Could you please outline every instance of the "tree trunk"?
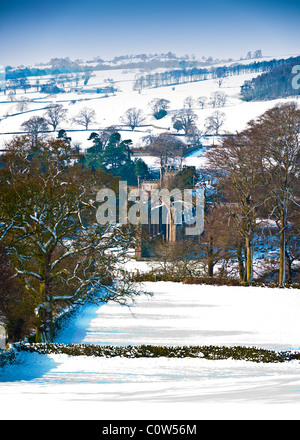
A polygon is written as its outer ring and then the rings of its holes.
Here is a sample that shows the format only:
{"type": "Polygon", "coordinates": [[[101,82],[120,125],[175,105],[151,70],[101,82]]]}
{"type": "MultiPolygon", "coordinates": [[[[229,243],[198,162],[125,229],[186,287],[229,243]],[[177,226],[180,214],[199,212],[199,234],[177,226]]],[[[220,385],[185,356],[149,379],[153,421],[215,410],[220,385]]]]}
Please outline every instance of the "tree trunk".
{"type": "Polygon", "coordinates": [[[213,243],[213,238],[211,235],[209,238],[208,259],[208,275],[209,277],[213,277],[214,275],[214,257],[213,252],[214,248],[213,243]]]}
{"type": "Polygon", "coordinates": [[[36,342],[39,343],[43,343],[52,342],[53,340],[53,321],[52,306],[49,302],[49,307],[39,309],[36,336],[36,342]]]}
{"type": "Polygon", "coordinates": [[[280,286],[284,286],[286,281],[286,219],[285,212],[283,211],[280,216],[280,255],[279,276],[279,284],[280,286]]]}
{"type": "Polygon", "coordinates": [[[242,241],[240,237],[238,240],[237,254],[239,273],[239,277],[241,282],[243,282],[245,279],[245,270],[244,263],[242,255],[243,248],[242,243],[242,241]]]}
{"type": "Polygon", "coordinates": [[[42,279],[40,283],[40,297],[39,299],[42,305],[40,307],[38,311],[38,318],[36,338],[36,342],[52,342],[53,338],[53,304],[51,290],[51,270],[50,266],[51,258],[51,252],[45,256],[44,266],[41,271],[42,279]]]}
{"type": "Polygon", "coordinates": [[[35,341],[36,343],[40,343],[43,342],[43,329],[42,324],[43,320],[41,315],[41,311],[39,309],[38,313],[37,322],[36,334],[35,337],[35,341]]]}
{"type": "Polygon", "coordinates": [[[246,281],[247,283],[251,283],[253,280],[253,272],[252,253],[252,244],[249,236],[246,236],[246,273],[247,271],[246,277],[246,281]]]}
{"type": "Polygon", "coordinates": [[[246,282],[247,278],[247,259],[246,250],[245,252],[245,259],[244,274],[243,281],[246,282]]]}
{"type": "Polygon", "coordinates": [[[288,283],[292,283],[292,258],[291,258],[289,253],[286,249],[286,254],[287,270],[287,279],[288,283]]]}

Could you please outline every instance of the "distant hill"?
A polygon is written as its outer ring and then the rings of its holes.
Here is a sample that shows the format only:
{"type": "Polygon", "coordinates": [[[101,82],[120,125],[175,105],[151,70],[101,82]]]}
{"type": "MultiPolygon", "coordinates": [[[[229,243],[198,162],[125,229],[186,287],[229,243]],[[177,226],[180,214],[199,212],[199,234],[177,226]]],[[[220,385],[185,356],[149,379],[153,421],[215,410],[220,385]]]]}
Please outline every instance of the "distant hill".
{"type": "MultiPolygon", "coordinates": [[[[13,80],[28,77],[54,75],[106,70],[133,69],[140,69],[153,70],[161,68],[164,69],[182,69],[203,68],[215,65],[222,65],[235,62],[232,58],[226,59],[219,59],[211,57],[203,57],[200,59],[196,59],[195,55],[186,55],[179,57],[171,52],[165,53],[128,55],[115,57],[111,60],[104,60],[98,56],[93,59],[85,61],[78,59],[74,61],[68,57],[64,58],[54,58],[45,64],[38,64],[34,66],[17,66],[19,67],[6,66],[6,79],[13,80]]],[[[255,56],[245,58],[246,61],[262,58],[259,50],[255,56]]]]}

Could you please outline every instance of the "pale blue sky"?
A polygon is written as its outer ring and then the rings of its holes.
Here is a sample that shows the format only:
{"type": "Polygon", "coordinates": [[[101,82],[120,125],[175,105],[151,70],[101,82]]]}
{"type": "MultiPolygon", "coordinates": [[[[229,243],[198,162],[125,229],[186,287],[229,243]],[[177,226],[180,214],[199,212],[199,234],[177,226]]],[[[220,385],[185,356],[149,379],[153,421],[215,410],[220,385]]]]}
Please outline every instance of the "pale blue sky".
{"type": "Polygon", "coordinates": [[[266,1],[214,0],[210,1],[194,0],[153,0],[148,2],[138,1],[64,0],[0,0],[0,65],[26,65],[38,62],[45,62],[54,57],[64,57],[90,59],[98,55],[107,60],[119,55],[139,53],[174,52],[179,55],[191,54],[224,58],[245,56],[247,52],[262,49],[265,55],[300,54],[300,0],[266,1]]]}

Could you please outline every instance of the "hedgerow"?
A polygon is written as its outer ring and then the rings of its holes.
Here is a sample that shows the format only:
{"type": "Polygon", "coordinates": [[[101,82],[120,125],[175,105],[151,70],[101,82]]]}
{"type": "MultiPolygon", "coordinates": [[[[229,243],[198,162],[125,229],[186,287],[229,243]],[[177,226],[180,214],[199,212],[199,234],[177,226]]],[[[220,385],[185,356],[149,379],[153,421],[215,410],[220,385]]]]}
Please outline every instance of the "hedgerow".
{"type": "MultiPolygon", "coordinates": [[[[278,283],[265,282],[257,281],[253,281],[250,283],[243,282],[237,279],[232,278],[206,277],[184,277],[178,276],[171,274],[162,274],[150,272],[148,273],[132,275],[132,279],[137,282],[171,282],[187,284],[193,285],[194,284],[198,284],[220,286],[241,286],[246,287],[250,286],[255,287],[264,287],[275,288],[280,287],[278,283]]],[[[300,283],[286,283],[285,288],[300,289],[300,283]]]]}
{"type": "Polygon", "coordinates": [[[154,346],[150,345],[132,346],[103,346],[87,344],[72,344],[42,343],[37,344],[21,343],[16,346],[18,351],[23,351],[36,352],[42,354],[65,354],[71,356],[89,356],[111,358],[115,357],[132,358],[157,358],[161,357],[170,358],[201,358],[209,360],[222,360],[229,359],[250,361],[258,363],[279,363],[294,360],[300,360],[300,352],[291,352],[293,351],[280,352],[252,347],[245,347],[239,346],[229,347],[207,346],[154,346]]]}

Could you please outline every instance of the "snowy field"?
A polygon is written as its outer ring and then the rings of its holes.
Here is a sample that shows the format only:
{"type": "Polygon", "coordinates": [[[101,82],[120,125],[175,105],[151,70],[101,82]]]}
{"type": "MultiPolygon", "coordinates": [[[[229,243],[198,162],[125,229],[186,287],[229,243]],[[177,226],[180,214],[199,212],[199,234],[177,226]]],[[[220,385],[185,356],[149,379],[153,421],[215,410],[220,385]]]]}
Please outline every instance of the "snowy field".
{"type": "MultiPolygon", "coordinates": [[[[205,119],[217,109],[226,114],[226,120],[222,131],[232,133],[244,129],[250,120],[257,117],[278,103],[287,101],[280,100],[257,102],[243,102],[241,98],[240,89],[246,80],[250,80],[258,75],[257,73],[249,74],[243,74],[226,78],[221,88],[214,79],[171,86],[145,89],[140,92],[133,90],[135,78],[141,74],[139,70],[132,69],[123,71],[113,70],[94,72],[95,76],[89,81],[89,87],[98,87],[107,85],[105,79],[112,78],[118,90],[115,96],[106,97],[92,93],[87,94],[71,92],[55,95],[47,95],[35,92],[27,92],[26,94],[20,89],[14,97],[15,102],[11,102],[9,96],[1,94],[0,101],[0,149],[4,147],[4,142],[10,140],[12,136],[2,134],[22,131],[21,124],[33,116],[44,116],[46,106],[56,103],[62,104],[68,111],[67,120],[58,127],[68,130],[81,130],[69,133],[74,143],[80,143],[83,149],[92,145],[91,141],[87,141],[90,134],[71,121],[83,107],[88,107],[96,111],[96,123],[89,128],[95,131],[114,125],[121,124],[120,118],[128,108],[135,107],[142,110],[146,119],[145,123],[148,127],[140,127],[134,131],[122,132],[122,139],[132,139],[134,146],[143,146],[143,137],[150,133],[159,134],[167,130],[173,131],[172,124],[172,116],[183,107],[185,98],[192,96],[195,101],[193,110],[198,116],[197,126],[203,132],[205,124],[205,119]],[[169,115],[160,120],[156,120],[151,114],[149,103],[155,98],[166,99],[170,101],[169,115]],[[228,97],[225,107],[217,108],[207,105],[203,110],[196,101],[200,97],[205,96],[209,101],[211,94],[218,91],[225,93],[228,97]],[[26,112],[18,115],[18,102],[24,99],[29,100],[26,112]]],[[[39,81],[44,82],[45,78],[41,77],[39,81]]],[[[197,160],[193,163],[197,165],[197,160]]],[[[192,164],[189,159],[188,163],[192,164]]]]}
{"type": "MultiPolygon", "coordinates": [[[[252,362],[228,360],[182,359],[162,358],[146,359],[72,357],[65,355],[45,355],[21,353],[16,364],[0,370],[0,417],[25,418],[55,418],[117,420],[142,420],[159,419],[181,420],[267,418],[273,419],[298,418],[300,398],[300,365],[298,361],[280,364],[257,364],[252,362]]],[[[299,317],[300,295],[298,290],[183,285],[174,283],[145,283],[143,287],[154,295],[138,297],[131,309],[111,303],[100,306],[88,305],[70,321],[70,325],[58,334],[55,342],[122,345],[154,344],[159,345],[235,345],[252,346],[277,350],[300,349],[300,322],[299,317]]]]}
{"type": "MultiPolygon", "coordinates": [[[[178,111],[184,108],[184,101],[188,96],[194,99],[193,111],[198,117],[196,124],[198,128],[203,134],[206,130],[205,125],[207,119],[217,110],[225,114],[225,122],[220,133],[235,133],[246,128],[248,122],[258,117],[277,104],[294,100],[292,99],[281,99],[269,101],[253,102],[243,102],[241,98],[241,87],[246,81],[258,76],[258,73],[236,75],[227,77],[220,88],[215,79],[201,81],[156,88],[144,89],[139,92],[133,89],[136,78],[145,73],[137,69],[95,71],[88,84],[88,88],[94,88],[107,86],[107,78],[112,79],[117,90],[116,95],[104,96],[94,93],[69,92],[55,95],[47,95],[34,91],[25,93],[21,90],[17,90],[17,94],[12,98],[16,100],[11,103],[9,95],[0,94],[0,150],[6,148],[5,144],[13,138],[12,133],[22,132],[22,123],[34,116],[45,116],[45,108],[52,104],[61,104],[67,111],[66,120],[59,124],[57,129],[65,129],[71,138],[73,143],[79,146],[83,152],[93,145],[92,140],[88,140],[91,131],[98,131],[114,125],[122,125],[121,118],[128,109],[134,107],[143,111],[145,127],[139,127],[132,131],[126,126],[120,132],[123,140],[131,139],[134,147],[145,147],[145,137],[149,135],[158,135],[164,132],[174,133],[172,118],[178,111]],[[165,99],[170,102],[169,114],[161,120],[156,120],[151,113],[150,102],[155,98],[165,99]],[[95,110],[96,122],[90,125],[89,131],[85,131],[83,127],[73,122],[73,118],[85,107],[95,110]],[[221,92],[227,95],[227,101],[224,107],[214,108],[208,104],[202,109],[197,102],[198,97],[206,97],[209,103],[211,95],[216,92],[221,92]],[[19,115],[18,101],[27,100],[27,110],[19,115]]],[[[202,149],[184,159],[184,165],[205,168],[207,162],[202,149]]],[[[150,168],[158,168],[158,159],[151,156],[141,156],[150,168]]],[[[202,145],[209,146],[219,143],[219,139],[214,136],[201,138],[202,145]]],[[[34,77],[32,84],[39,78],[41,84],[48,81],[48,77],[34,77]]],[[[180,139],[189,143],[187,138],[181,137],[180,139]]]]}
{"type": "Polygon", "coordinates": [[[181,345],[257,346],[261,348],[277,350],[300,350],[300,322],[299,318],[300,302],[300,294],[298,289],[288,290],[253,287],[250,288],[200,285],[184,285],[179,283],[158,282],[142,284],[144,290],[153,294],[153,296],[145,295],[136,298],[135,303],[130,307],[122,307],[114,302],[101,306],[87,306],[55,340],[59,343],[81,343],[101,345],[139,345],[143,344],[172,346],[181,345]]]}

